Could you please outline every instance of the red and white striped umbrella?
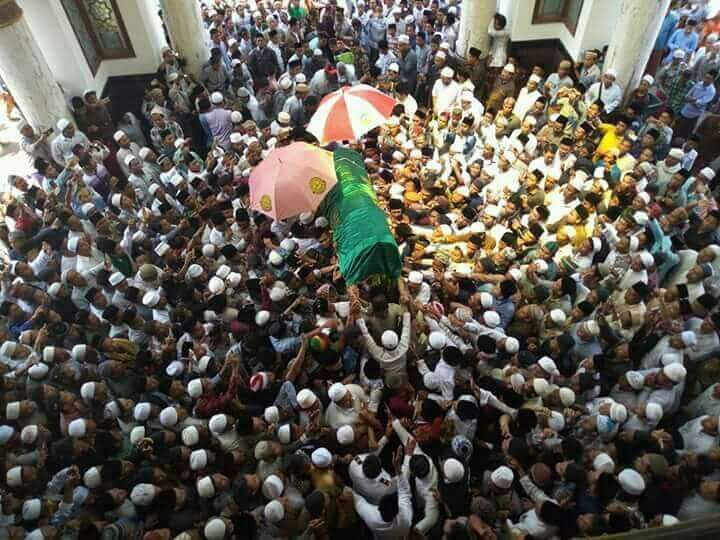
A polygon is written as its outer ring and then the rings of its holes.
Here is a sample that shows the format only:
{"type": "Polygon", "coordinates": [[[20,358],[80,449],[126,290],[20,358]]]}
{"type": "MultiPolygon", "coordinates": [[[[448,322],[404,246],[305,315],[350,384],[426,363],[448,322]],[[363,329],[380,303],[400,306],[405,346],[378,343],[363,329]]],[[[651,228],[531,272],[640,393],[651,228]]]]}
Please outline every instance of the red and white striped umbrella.
{"type": "Polygon", "coordinates": [[[325,96],[308,124],[307,131],[313,134],[322,146],[334,141],[351,140],[356,140],[366,133],[383,124],[391,114],[396,102],[393,98],[368,85],[361,84],[350,87],[344,87],[325,96]]]}

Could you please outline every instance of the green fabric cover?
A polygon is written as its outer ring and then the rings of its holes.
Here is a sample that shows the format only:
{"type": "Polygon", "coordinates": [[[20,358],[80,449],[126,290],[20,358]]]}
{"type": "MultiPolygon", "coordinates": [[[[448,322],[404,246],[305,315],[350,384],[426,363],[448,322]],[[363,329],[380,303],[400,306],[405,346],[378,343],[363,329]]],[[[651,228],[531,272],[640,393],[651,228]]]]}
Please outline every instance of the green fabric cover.
{"type": "Polygon", "coordinates": [[[401,263],[397,244],[389,228],[386,213],[376,205],[376,198],[361,155],[354,151],[344,148],[339,148],[334,151],[334,163],[338,182],[328,194],[319,208],[319,213],[327,218],[331,227],[338,257],[340,271],[349,286],[375,276],[383,278],[396,278],[400,275],[401,263]]]}

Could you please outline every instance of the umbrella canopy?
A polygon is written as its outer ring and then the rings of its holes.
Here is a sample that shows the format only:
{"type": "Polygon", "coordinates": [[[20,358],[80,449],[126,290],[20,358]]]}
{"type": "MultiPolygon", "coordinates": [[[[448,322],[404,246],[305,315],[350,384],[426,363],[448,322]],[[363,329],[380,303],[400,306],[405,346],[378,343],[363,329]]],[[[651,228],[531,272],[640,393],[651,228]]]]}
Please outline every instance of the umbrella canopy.
{"type": "Polygon", "coordinates": [[[251,207],[277,220],[281,220],[295,216],[305,212],[314,212],[330,189],[337,183],[332,153],[307,143],[298,142],[287,146],[274,149],[252,172],[249,180],[251,207]]]}
{"type": "Polygon", "coordinates": [[[396,102],[393,98],[368,85],[361,84],[350,87],[344,87],[327,95],[321,102],[316,112],[308,123],[307,131],[313,134],[323,146],[331,141],[356,140],[366,133],[383,124],[391,114],[396,102]]]}

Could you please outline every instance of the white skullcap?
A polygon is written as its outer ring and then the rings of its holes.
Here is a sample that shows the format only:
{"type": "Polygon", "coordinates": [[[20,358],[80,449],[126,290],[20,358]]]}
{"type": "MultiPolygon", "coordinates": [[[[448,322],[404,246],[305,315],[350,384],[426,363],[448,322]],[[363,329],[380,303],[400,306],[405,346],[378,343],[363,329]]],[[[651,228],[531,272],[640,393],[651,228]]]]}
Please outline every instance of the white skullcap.
{"type": "Polygon", "coordinates": [[[705,168],[701,169],[699,174],[703,175],[707,180],[712,180],[715,178],[716,174],[714,170],[712,168],[708,167],[703,167],[705,168]]]}
{"type": "Polygon", "coordinates": [[[117,142],[118,142],[126,135],[124,131],[120,130],[117,130],[113,135],[113,139],[117,142]]]}
{"type": "Polygon", "coordinates": [[[593,461],[593,467],[595,471],[600,472],[613,473],[615,466],[613,459],[609,455],[605,453],[599,453],[593,461]]]}
{"type": "Polygon", "coordinates": [[[217,414],[212,416],[209,422],[209,428],[211,432],[216,434],[223,433],[227,429],[228,423],[228,417],[224,414],[217,414]]]}
{"type": "Polygon", "coordinates": [[[178,421],[178,415],[177,410],[173,407],[165,407],[160,413],[159,417],[161,425],[165,427],[172,427],[176,425],[178,421]]]}
{"type": "Polygon", "coordinates": [[[679,160],[680,160],[684,157],[684,153],[682,149],[678,148],[673,148],[669,151],[668,155],[673,158],[679,160]]]}
{"type": "Polygon", "coordinates": [[[266,422],[271,423],[277,423],[280,419],[280,415],[278,406],[271,406],[264,409],[264,418],[266,422]]]}
{"type": "Polygon", "coordinates": [[[645,377],[640,372],[636,371],[627,371],[626,374],[626,378],[629,384],[633,389],[638,390],[643,388],[644,384],[645,377]]]}
{"type": "Polygon", "coordinates": [[[663,513],[661,522],[662,526],[671,526],[680,523],[680,520],[674,516],[673,516],[669,514],[664,514],[663,513]]]}
{"type": "Polygon", "coordinates": [[[387,70],[390,71],[397,73],[400,71],[400,68],[398,64],[394,62],[388,66],[387,70]]]}
{"type": "Polygon", "coordinates": [[[497,327],[501,323],[501,319],[498,313],[495,311],[490,310],[483,313],[483,320],[486,326],[493,328],[497,327]]]}
{"type": "Polygon", "coordinates": [[[680,334],[683,344],[687,347],[694,347],[697,343],[697,338],[695,332],[691,331],[684,331],[680,334]]]}
{"type": "Polygon", "coordinates": [[[408,281],[413,284],[421,284],[423,281],[423,275],[421,272],[417,271],[411,271],[408,275],[408,281]]]}
{"type": "Polygon", "coordinates": [[[295,250],[297,246],[297,242],[294,239],[290,238],[284,238],[280,243],[280,248],[287,252],[291,252],[295,250]]]}
{"type": "Polygon", "coordinates": [[[277,500],[273,500],[266,504],[263,511],[263,514],[265,518],[269,523],[274,524],[280,522],[284,518],[285,514],[285,510],[283,505],[277,500]]]}
{"type": "Polygon", "coordinates": [[[213,497],[215,494],[215,488],[211,476],[206,476],[197,481],[196,487],[198,494],[202,498],[207,499],[213,497]]]}
{"type": "Polygon", "coordinates": [[[227,527],[225,523],[220,517],[214,517],[206,522],[204,529],[204,535],[207,540],[221,540],[225,538],[226,532],[227,527]]]}
{"type": "Polygon", "coordinates": [[[536,394],[541,397],[545,395],[549,388],[549,384],[547,380],[543,378],[533,378],[533,389],[536,394]]]}
{"type": "Polygon", "coordinates": [[[270,312],[265,310],[260,310],[255,316],[255,323],[258,327],[262,327],[266,325],[269,321],[271,316],[270,312]]]}
{"type": "Polygon", "coordinates": [[[140,149],[139,154],[140,158],[144,160],[150,155],[151,151],[151,149],[147,147],[142,147],[144,148],[140,149]]]}
{"type": "Polygon", "coordinates": [[[243,117],[241,112],[237,111],[233,111],[231,114],[231,122],[234,123],[238,123],[242,122],[243,117]]]}
{"type": "Polygon", "coordinates": [[[174,360],[167,366],[165,372],[170,377],[177,377],[182,375],[185,366],[182,362],[178,360],[174,360]]]}
{"type": "Polygon", "coordinates": [[[152,408],[150,402],[140,402],[135,405],[134,410],[134,417],[136,421],[143,422],[147,420],[150,416],[152,408]]]}
{"type": "Polygon", "coordinates": [[[431,348],[437,350],[442,350],[446,346],[447,340],[446,336],[441,332],[435,331],[431,332],[428,338],[428,342],[431,348]]]}
{"type": "Polygon", "coordinates": [[[52,363],[54,359],[55,351],[55,347],[53,346],[46,346],[43,350],[43,362],[48,363],[52,363]]]}
{"type": "Polygon", "coordinates": [[[72,253],[76,253],[77,251],[78,246],[79,242],[79,237],[74,237],[70,239],[69,239],[67,243],[67,249],[72,253]]]}
{"type": "Polygon", "coordinates": [[[569,407],[573,405],[575,401],[576,396],[573,390],[569,388],[564,387],[559,389],[559,397],[564,407],[569,407]]]}
{"type": "Polygon", "coordinates": [[[381,340],[382,346],[386,349],[391,350],[395,349],[399,345],[399,340],[398,336],[396,332],[392,330],[387,330],[382,333],[381,340]]]}
{"type": "Polygon", "coordinates": [[[39,432],[38,425],[28,425],[23,428],[21,432],[20,437],[22,443],[27,445],[32,444],[36,441],[39,432]]]}
{"type": "Polygon", "coordinates": [[[188,268],[186,272],[186,277],[191,278],[189,279],[194,279],[200,276],[203,272],[203,268],[199,264],[193,263],[188,268]]]}
{"type": "Polygon", "coordinates": [[[196,445],[199,441],[199,430],[194,426],[189,426],[184,428],[181,435],[182,441],[185,446],[192,446],[196,445]]]}
{"type": "Polygon", "coordinates": [[[279,426],[277,430],[277,438],[281,444],[289,444],[292,439],[292,430],[290,424],[284,424],[279,426]]]}
{"type": "Polygon", "coordinates": [[[17,420],[20,415],[20,401],[14,401],[6,404],[6,418],[9,420],[17,420]]]}
{"type": "Polygon", "coordinates": [[[203,388],[201,379],[197,378],[192,380],[188,383],[187,388],[188,393],[191,397],[195,399],[201,396],[203,392],[203,388]]]}
{"type": "Polygon", "coordinates": [[[0,348],[0,355],[9,357],[13,355],[17,347],[17,342],[11,341],[5,341],[0,348]]]}
{"type": "Polygon", "coordinates": [[[284,260],[283,255],[276,250],[272,250],[268,256],[268,259],[269,263],[275,266],[278,266],[282,264],[284,260]]]}
{"type": "Polygon", "coordinates": [[[49,371],[49,366],[44,363],[39,363],[32,366],[28,369],[28,374],[31,379],[36,380],[40,380],[46,377],[49,371]]]}
{"type": "Polygon", "coordinates": [[[131,430],[130,435],[130,441],[132,445],[136,444],[145,437],[146,431],[144,426],[136,426],[131,430]]]}
{"type": "Polygon", "coordinates": [[[101,474],[101,467],[94,466],[90,468],[84,473],[83,478],[84,483],[89,489],[93,489],[99,487],[102,481],[101,474]]]}
{"type": "Polygon", "coordinates": [[[685,377],[687,373],[686,368],[682,364],[678,363],[673,363],[663,367],[663,372],[671,381],[676,383],[682,381],[685,377]]]}
{"type": "Polygon", "coordinates": [[[444,51],[440,50],[436,53],[435,57],[444,59],[446,58],[446,54],[444,51]]]}
{"type": "Polygon", "coordinates": [[[440,386],[440,382],[439,378],[435,376],[434,372],[429,372],[429,371],[423,375],[423,385],[429,390],[437,390],[440,386]]]}
{"type": "Polygon", "coordinates": [[[653,402],[647,402],[645,409],[645,417],[651,422],[657,423],[662,418],[663,414],[663,409],[661,405],[657,403],[653,402]]]}
{"type": "Polygon", "coordinates": [[[600,329],[598,323],[594,320],[589,320],[583,323],[583,324],[586,330],[591,336],[595,337],[599,335],[600,331],[600,329]]]}
{"type": "Polygon", "coordinates": [[[329,224],[329,222],[325,216],[318,216],[314,221],[314,226],[317,228],[326,228],[329,224]]]}
{"type": "Polygon", "coordinates": [[[59,282],[54,282],[48,287],[47,291],[49,295],[53,298],[57,298],[61,288],[61,283],[59,282]]]}
{"type": "Polygon", "coordinates": [[[237,132],[233,132],[230,136],[230,140],[231,144],[238,144],[242,142],[243,140],[243,135],[237,132]]]}
{"type": "Polygon", "coordinates": [[[508,72],[511,73],[515,73],[515,67],[513,64],[507,63],[503,68],[503,70],[508,72]]]}
{"type": "Polygon", "coordinates": [[[332,455],[328,449],[324,448],[317,448],[311,455],[311,460],[314,465],[319,468],[325,468],[329,467],[332,461],[332,455]]]}
{"type": "Polygon", "coordinates": [[[65,130],[71,123],[71,122],[64,118],[62,118],[57,122],[56,126],[59,132],[61,132],[65,130]]]}
{"type": "Polygon", "coordinates": [[[151,308],[157,306],[161,298],[160,292],[157,290],[151,290],[144,293],[142,301],[144,306],[151,308]]]}
{"type": "Polygon", "coordinates": [[[409,44],[410,42],[410,37],[405,34],[398,36],[398,43],[403,44],[409,44]]]}
{"type": "Polygon", "coordinates": [[[273,302],[280,302],[286,298],[287,292],[287,287],[280,285],[275,285],[270,289],[269,294],[270,300],[273,302]]]}
{"type": "Polygon", "coordinates": [[[263,495],[268,499],[275,499],[281,496],[284,490],[284,485],[282,480],[278,476],[273,474],[268,476],[263,483],[261,490],[263,495]]]}
{"type": "Polygon", "coordinates": [[[243,278],[241,274],[237,272],[230,272],[226,278],[226,282],[231,288],[235,288],[241,283],[243,278]]]}
{"type": "Polygon", "coordinates": [[[130,494],[130,498],[133,503],[138,506],[149,506],[155,498],[155,488],[154,484],[142,483],[134,486],[130,494]]]}
{"type": "Polygon", "coordinates": [[[551,411],[551,415],[548,419],[548,427],[554,431],[559,432],[563,430],[565,426],[564,418],[562,414],[556,411],[551,411]]]}
{"type": "Polygon", "coordinates": [[[510,378],[510,383],[512,387],[515,392],[521,392],[522,388],[526,381],[523,375],[519,373],[514,373],[510,378]]]}
{"type": "Polygon", "coordinates": [[[550,311],[550,317],[552,321],[556,324],[560,325],[566,322],[566,314],[561,309],[557,309],[557,308],[550,311]]]}
{"type": "Polygon", "coordinates": [[[452,78],[454,75],[454,70],[448,66],[446,66],[442,68],[441,73],[441,77],[452,78]]]}
{"type": "Polygon", "coordinates": [[[22,507],[22,517],[24,521],[35,521],[40,517],[42,509],[42,502],[40,498],[33,498],[24,501],[22,507]]]}
{"type": "Polygon", "coordinates": [[[556,364],[554,360],[548,356],[544,356],[538,361],[538,365],[547,373],[551,375],[558,375],[560,374],[556,364]]]}
{"type": "Polygon", "coordinates": [[[337,431],[336,436],[337,440],[340,445],[348,445],[353,443],[355,438],[353,427],[349,425],[345,425],[340,427],[337,431]]]}
{"type": "Polygon", "coordinates": [[[0,428],[0,446],[7,444],[7,443],[15,432],[15,430],[13,427],[6,425],[2,425],[0,428]]]}
{"type": "Polygon", "coordinates": [[[81,396],[84,400],[88,401],[94,398],[96,392],[97,386],[95,382],[87,382],[82,385],[80,390],[81,396]]]}
{"type": "Polygon", "coordinates": [[[212,294],[219,294],[223,292],[225,288],[224,280],[214,275],[209,282],[208,288],[212,294]]]}
{"type": "Polygon", "coordinates": [[[519,340],[516,338],[511,336],[505,338],[504,342],[504,346],[505,350],[508,354],[516,354],[519,350],[519,345],[520,347],[519,340]]]}
{"type": "Polygon", "coordinates": [[[685,52],[681,49],[676,49],[673,53],[673,58],[680,59],[686,58],[685,57],[685,52]]]}
{"type": "Polygon", "coordinates": [[[655,80],[651,75],[647,74],[642,77],[642,80],[648,83],[648,85],[652,86],[654,84],[655,80]]]}
{"type": "Polygon", "coordinates": [[[456,483],[460,481],[464,478],[465,470],[464,465],[458,460],[454,458],[451,458],[446,460],[443,464],[443,474],[445,479],[447,483],[456,483]]]}
{"type": "Polygon", "coordinates": [[[208,461],[208,456],[207,451],[203,449],[191,451],[189,458],[190,469],[193,471],[203,470],[207,465],[208,461]]]}
{"type": "Polygon", "coordinates": [[[491,293],[485,292],[481,292],[479,296],[481,305],[485,309],[489,309],[493,307],[494,303],[494,298],[491,293]]]}
{"type": "Polygon", "coordinates": [[[125,276],[120,272],[113,272],[108,279],[109,282],[113,287],[118,285],[120,283],[125,280],[125,276]]]}
{"type": "Polygon", "coordinates": [[[317,396],[309,389],[302,389],[297,395],[297,402],[301,409],[307,409],[314,405],[317,400],[317,396]]]}
{"type": "Polygon", "coordinates": [[[511,487],[514,477],[514,473],[509,467],[505,466],[500,466],[494,470],[491,474],[491,480],[495,486],[501,489],[508,489],[511,487]]]}
{"type": "Polygon", "coordinates": [[[6,474],[6,482],[9,487],[16,487],[22,484],[22,466],[15,466],[8,470],[6,474]]]}
{"type": "Polygon", "coordinates": [[[627,409],[623,404],[619,403],[613,403],[610,408],[610,417],[614,422],[622,423],[626,421],[627,417],[627,409]]]}
{"type": "Polygon", "coordinates": [[[631,495],[637,496],[643,493],[645,489],[645,482],[642,476],[634,469],[626,468],[618,474],[618,480],[622,489],[631,495]]]}
{"type": "Polygon", "coordinates": [[[332,401],[336,403],[343,399],[348,391],[346,386],[342,383],[335,383],[331,385],[328,391],[328,395],[332,401]]]}
{"type": "Polygon", "coordinates": [[[616,78],[617,76],[617,72],[614,68],[610,68],[605,71],[605,75],[612,76],[610,77],[616,78]]]}
{"type": "Polygon", "coordinates": [[[218,92],[213,92],[210,97],[210,101],[214,104],[218,104],[223,102],[224,99],[222,93],[218,92]]]}

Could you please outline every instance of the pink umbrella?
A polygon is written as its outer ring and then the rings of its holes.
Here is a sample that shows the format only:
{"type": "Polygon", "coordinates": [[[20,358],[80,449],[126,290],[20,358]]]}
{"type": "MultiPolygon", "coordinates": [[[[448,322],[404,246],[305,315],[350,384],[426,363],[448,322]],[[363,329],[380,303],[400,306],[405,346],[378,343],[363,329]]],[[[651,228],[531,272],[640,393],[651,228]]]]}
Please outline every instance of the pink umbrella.
{"type": "Polygon", "coordinates": [[[314,212],[329,191],[337,182],[332,153],[310,144],[297,142],[288,146],[275,148],[252,172],[249,180],[251,207],[277,220],[281,220],[295,216],[305,212],[314,212]]]}
{"type": "Polygon", "coordinates": [[[323,146],[331,141],[356,140],[366,133],[383,124],[391,114],[396,102],[393,98],[368,85],[361,84],[350,87],[344,87],[325,96],[308,124],[307,131],[313,134],[323,146]]]}

